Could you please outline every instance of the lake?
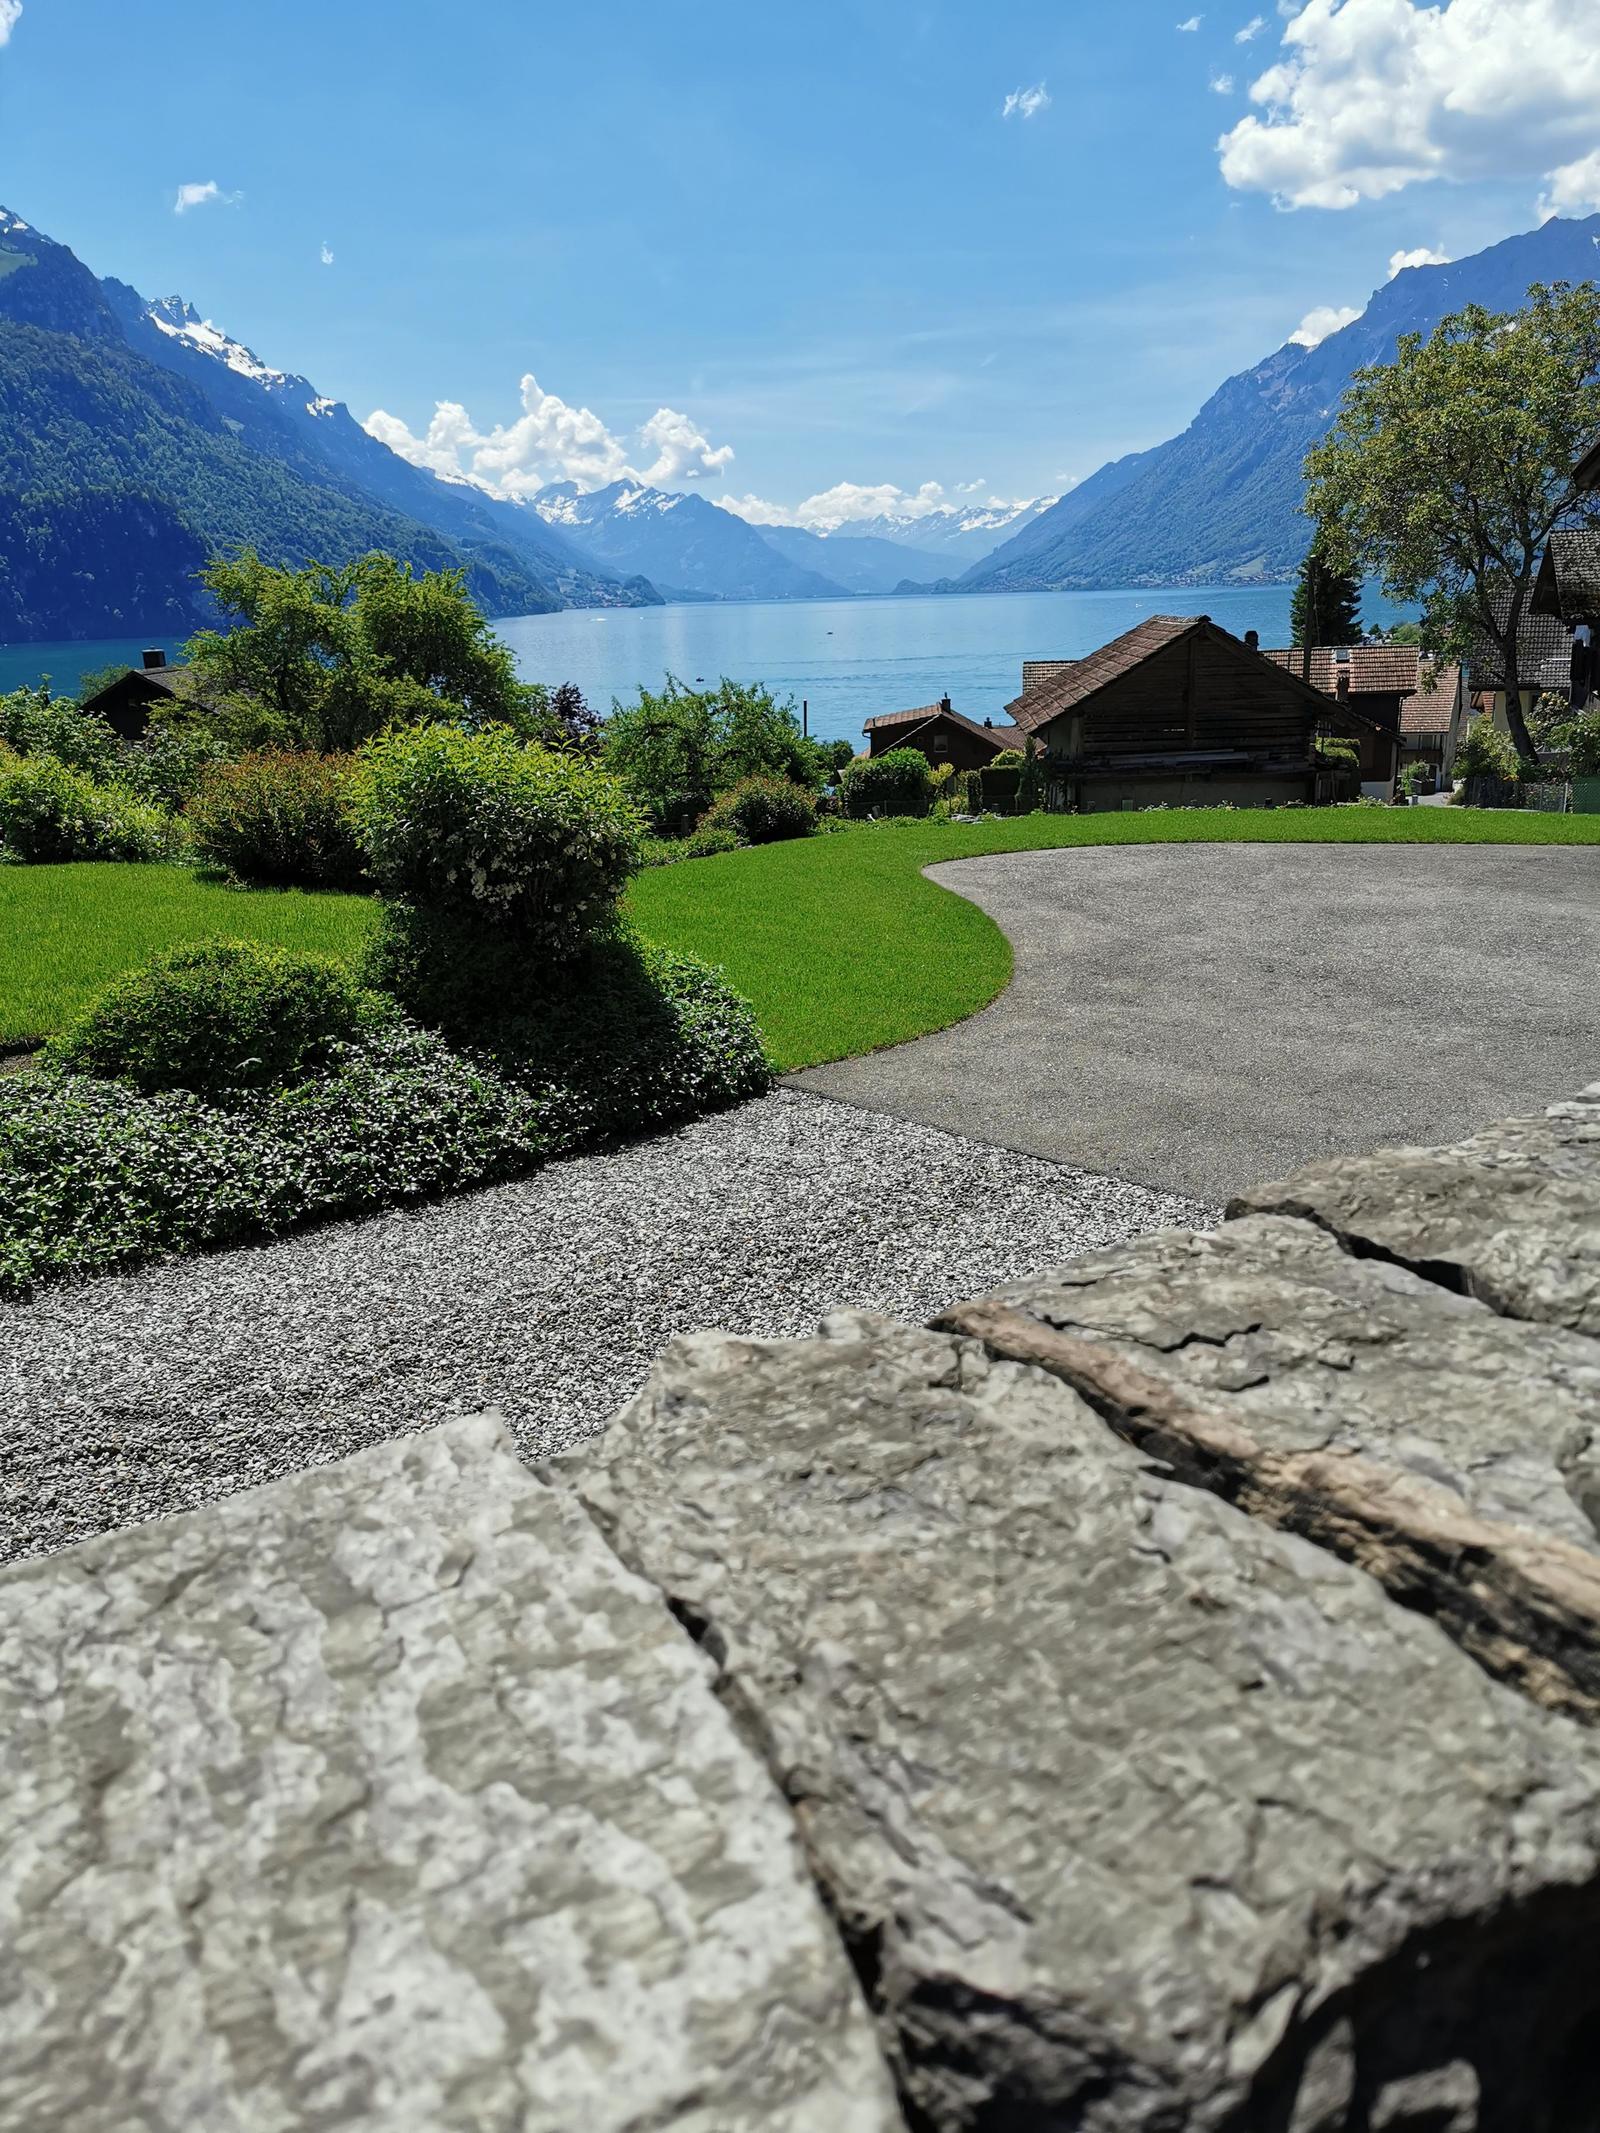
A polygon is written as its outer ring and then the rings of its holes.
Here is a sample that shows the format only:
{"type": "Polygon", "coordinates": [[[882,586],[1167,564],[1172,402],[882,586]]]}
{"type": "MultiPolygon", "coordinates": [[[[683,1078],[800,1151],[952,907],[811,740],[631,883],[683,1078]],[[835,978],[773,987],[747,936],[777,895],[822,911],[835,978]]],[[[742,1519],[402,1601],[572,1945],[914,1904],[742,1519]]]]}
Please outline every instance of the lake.
{"type": "MultiPolygon", "coordinates": [[[[496,626],[527,678],[554,684],[574,680],[598,710],[672,673],[688,683],[727,677],[765,683],[779,695],[807,701],[812,734],[858,742],[864,717],[951,697],[955,709],[977,719],[1002,717],[1004,705],[1020,691],[1023,658],[1080,657],[1153,613],[1206,614],[1237,635],[1254,627],[1267,647],[1289,643],[1290,586],[1272,585],[1002,594],[924,598],[863,598],[824,602],[708,603],[621,610],[575,610],[503,620],[496,626]]],[[[58,693],[72,693],[79,676],[119,659],[137,665],[141,646],[135,639],[94,643],[0,646],[0,693],[49,674],[58,693]]],[[[1408,617],[1373,587],[1362,602],[1366,621],[1385,625],[1408,617]]]]}

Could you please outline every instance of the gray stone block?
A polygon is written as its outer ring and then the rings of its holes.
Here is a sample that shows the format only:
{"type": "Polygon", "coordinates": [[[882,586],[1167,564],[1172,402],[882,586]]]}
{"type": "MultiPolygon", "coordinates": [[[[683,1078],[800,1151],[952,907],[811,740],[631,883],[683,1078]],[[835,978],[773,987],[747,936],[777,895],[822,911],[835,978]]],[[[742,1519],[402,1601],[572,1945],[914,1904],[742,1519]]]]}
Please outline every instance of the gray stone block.
{"type": "Polygon", "coordinates": [[[657,1583],[718,1664],[723,1696],[791,1799],[816,1874],[853,1947],[916,2121],[938,2133],[1009,2127],[1100,2133],[1305,2133],[1370,2125],[1480,2133],[1569,2133],[1590,2123],[1600,1989],[1591,1954],[1600,1912],[1600,1813],[1594,1736],[1504,1688],[1355,1567],[1160,1473],[1045,1370],[993,1359],[976,1342],[841,1314],[813,1342],[757,1343],[704,1334],[675,1343],[609,1433],[559,1467],[623,1557],[657,1583]]]}
{"type": "Polygon", "coordinates": [[[575,1502],[537,1483],[494,1421],[480,1417],[386,1446],[176,1520],[124,1530],[0,1576],[0,2126],[28,2133],[290,2133],[309,2127],[381,2133],[723,2133],[732,2128],[884,2133],[900,2121],[853,1974],[810,1881],[784,1804],[711,1693],[707,1666],[648,1586],[617,1564],[575,1502]]]}
{"type": "Polygon", "coordinates": [[[1229,1214],[1273,1213],[1304,1217],[1326,1228],[1354,1252],[1388,1258],[1484,1302],[1508,1317],[1542,1321],[1600,1336],[1600,1082],[1569,1102],[1552,1106],[1542,1117],[1503,1121],[1452,1147],[1401,1150],[1317,1162],[1242,1194],[1229,1205],[1229,1214]]]}

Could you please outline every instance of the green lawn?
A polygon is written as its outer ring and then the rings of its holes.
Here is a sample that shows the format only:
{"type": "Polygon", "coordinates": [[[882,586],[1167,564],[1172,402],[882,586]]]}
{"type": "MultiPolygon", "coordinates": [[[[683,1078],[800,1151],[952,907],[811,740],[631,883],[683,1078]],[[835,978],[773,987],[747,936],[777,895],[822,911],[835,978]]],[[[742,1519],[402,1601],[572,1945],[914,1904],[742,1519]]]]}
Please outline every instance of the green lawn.
{"type": "Polygon", "coordinates": [[[920,868],[938,861],[1006,851],[1149,842],[1542,843],[1600,845],[1600,817],[1419,807],[1406,809],[1203,810],[1075,816],[1038,815],[971,826],[927,824],[869,830],[782,844],[656,869],[635,879],[629,901],[639,930],[651,939],[719,963],[756,1007],[771,1056],[785,1070],[892,1044],[960,1020],[994,998],[1011,976],[1010,944],[985,913],[921,877],[920,868]]]}
{"type": "MultiPolygon", "coordinates": [[[[989,917],[923,878],[920,869],[933,862],[1004,851],[1147,842],[1539,843],[1600,845],[1600,817],[1444,808],[1346,809],[1274,811],[1203,810],[1065,817],[1040,815],[973,826],[916,824],[814,838],[648,871],[628,893],[634,923],[647,940],[719,963],[756,1006],[773,1060],[786,1069],[896,1043],[961,1019],[992,1000],[1011,975],[1010,946],[989,917]]],[[[322,952],[353,955],[371,921],[371,902],[341,895],[230,891],[166,866],[0,867],[0,1044],[48,1033],[109,978],[179,940],[215,934],[245,935],[322,952]]]]}
{"type": "Polygon", "coordinates": [[[370,922],[373,906],[367,899],[334,894],[236,890],[199,881],[185,870],[163,865],[85,864],[0,867],[0,1045],[51,1033],[110,978],[183,940],[219,935],[244,936],[321,953],[354,955],[370,922]]]}

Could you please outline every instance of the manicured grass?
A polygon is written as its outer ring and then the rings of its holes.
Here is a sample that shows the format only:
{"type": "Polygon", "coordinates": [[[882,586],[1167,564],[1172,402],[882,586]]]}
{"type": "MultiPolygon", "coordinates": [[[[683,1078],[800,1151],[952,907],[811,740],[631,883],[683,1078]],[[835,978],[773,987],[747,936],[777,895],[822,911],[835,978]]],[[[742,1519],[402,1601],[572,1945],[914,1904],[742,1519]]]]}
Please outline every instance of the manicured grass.
{"type": "Polygon", "coordinates": [[[51,1034],[112,977],[185,940],[221,935],[248,937],[301,950],[350,957],[358,951],[375,908],[369,900],[346,895],[236,890],[200,881],[186,870],[164,865],[84,864],[0,867],[0,1045],[51,1034]]]}
{"type": "Polygon", "coordinates": [[[783,1070],[886,1046],[946,1026],[985,1006],[1010,979],[1011,951],[1004,935],[978,908],[921,877],[920,868],[939,861],[1007,851],[1149,842],[1534,843],[1600,845],[1600,817],[1421,807],[1404,809],[1191,810],[1070,817],[1041,815],[971,826],[919,824],[850,831],[656,869],[636,879],[628,898],[637,928],[650,940],[722,965],[737,990],[754,1002],[770,1054],[783,1070]]]}
{"type": "MultiPolygon", "coordinates": [[[[784,1070],[893,1044],[958,1021],[995,997],[1011,975],[1010,944],[985,913],[922,877],[921,868],[938,861],[1007,851],[1147,842],[1252,842],[1600,844],[1600,817],[1422,807],[1406,809],[1198,810],[1071,817],[1039,815],[972,826],[921,824],[855,830],[651,870],[635,879],[627,902],[636,928],[649,942],[719,963],[756,1007],[769,1052],[784,1070]]],[[[183,939],[236,934],[336,955],[356,954],[373,914],[368,899],[327,894],[246,892],[208,885],[182,870],[161,866],[87,865],[0,868],[0,1043],[49,1034],[110,977],[183,939]]]]}

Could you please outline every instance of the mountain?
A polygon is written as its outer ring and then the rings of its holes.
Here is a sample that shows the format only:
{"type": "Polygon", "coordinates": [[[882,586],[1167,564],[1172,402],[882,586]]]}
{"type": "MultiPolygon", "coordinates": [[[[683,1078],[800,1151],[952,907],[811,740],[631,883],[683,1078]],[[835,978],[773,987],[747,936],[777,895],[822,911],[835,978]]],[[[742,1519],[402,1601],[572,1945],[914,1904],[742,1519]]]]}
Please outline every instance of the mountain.
{"type": "Polygon", "coordinates": [[[1350,375],[1362,365],[1393,360],[1400,334],[1431,331],[1442,317],[1471,301],[1497,311],[1516,309],[1533,282],[1590,280],[1600,273],[1599,215],[1579,220],[1556,219],[1454,263],[1407,268],[1374,293],[1361,317],[1309,349],[1290,343],[1218,388],[1182,436],[1105,466],[961,576],[953,589],[979,591],[1196,583],[1288,577],[1296,568],[1308,543],[1309,527],[1300,513],[1303,455],[1328,429],[1350,375]]]}
{"type": "Polygon", "coordinates": [[[838,598],[846,587],[782,553],[744,520],[697,495],[663,491],[625,479],[585,494],[572,481],[549,484],[532,497],[533,509],[592,558],[614,570],[642,573],[671,600],[838,598]]]}
{"type": "Polygon", "coordinates": [[[812,529],[830,544],[846,539],[882,540],[910,547],[922,555],[942,555],[947,571],[953,563],[969,565],[1051,508],[1058,499],[1043,497],[1017,503],[1000,502],[940,505],[922,514],[889,513],[817,524],[812,529]]]}
{"type": "Polygon", "coordinates": [[[894,592],[905,580],[924,585],[947,577],[950,567],[949,556],[902,545],[897,540],[840,533],[829,538],[800,527],[764,526],[758,529],[763,542],[794,563],[832,581],[851,594],[885,594],[894,592]]]}
{"type": "Polygon", "coordinates": [[[536,517],[411,468],[298,377],[272,370],[175,299],[151,306],[122,283],[102,283],[67,249],[0,208],[0,640],[178,633],[215,617],[195,574],[209,555],[246,543],[278,562],[339,561],[382,548],[422,568],[462,567],[474,596],[491,615],[550,610],[578,597],[630,602],[658,597],[649,586],[628,587],[592,565],[536,517]]]}
{"type": "Polygon", "coordinates": [[[130,345],[151,361],[198,385],[238,434],[256,449],[300,463],[317,477],[361,493],[469,548],[505,547],[566,605],[593,606],[660,604],[654,588],[598,570],[533,510],[491,496],[464,480],[446,480],[405,460],[365,430],[343,403],[321,396],[306,378],[271,369],[247,347],[227,336],[178,296],[150,303],[128,285],[109,279],[100,285],[130,345]]]}

